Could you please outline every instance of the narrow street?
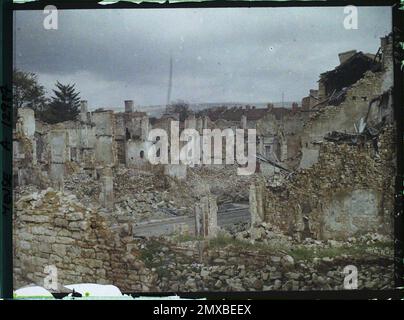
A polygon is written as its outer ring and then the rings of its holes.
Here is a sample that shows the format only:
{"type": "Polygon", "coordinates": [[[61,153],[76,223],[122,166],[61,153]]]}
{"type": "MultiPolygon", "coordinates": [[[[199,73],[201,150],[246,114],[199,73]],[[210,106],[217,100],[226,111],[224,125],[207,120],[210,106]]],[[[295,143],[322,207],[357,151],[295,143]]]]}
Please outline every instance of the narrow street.
{"type": "MultiPolygon", "coordinates": [[[[158,220],[144,222],[134,225],[133,233],[135,237],[145,237],[167,235],[171,234],[175,231],[176,225],[183,224],[187,224],[189,227],[189,233],[194,235],[195,225],[195,221],[194,217],[184,216],[176,217],[158,220]]],[[[245,203],[234,203],[230,204],[226,204],[219,208],[218,213],[218,226],[223,227],[235,224],[241,222],[248,222],[250,218],[249,206],[245,203]]]]}

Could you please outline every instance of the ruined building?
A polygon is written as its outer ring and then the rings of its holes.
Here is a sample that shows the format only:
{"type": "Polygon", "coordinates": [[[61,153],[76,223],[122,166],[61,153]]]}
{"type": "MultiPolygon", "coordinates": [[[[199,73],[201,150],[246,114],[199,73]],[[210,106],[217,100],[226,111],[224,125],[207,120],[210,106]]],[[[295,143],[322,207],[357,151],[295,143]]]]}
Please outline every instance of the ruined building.
{"type": "Polygon", "coordinates": [[[122,165],[129,167],[140,166],[146,163],[142,153],[148,143],[147,138],[149,127],[149,119],[145,113],[133,111],[133,101],[125,101],[125,112],[115,113],[109,110],[97,110],[89,113],[86,101],[81,101],[81,110],[78,121],[69,121],[51,125],[43,123],[35,119],[33,110],[26,108],[17,110],[19,117],[16,131],[14,135],[15,157],[17,164],[14,168],[15,181],[19,184],[23,184],[26,179],[30,180],[30,175],[24,175],[24,171],[27,167],[34,166],[41,171],[44,178],[49,178],[53,181],[61,180],[67,171],[67,166],[74,163],[90,175],[97,175],[97,170],[105,166],[112,167],[122,165]],[[18,165],[24,159],[24,164],[18,165]]]}
{"type": "MultiPolygon", "coordinates": [[[[373,57],[359,53],[351,52],[340,55],[341,64],[332,71],[322,74],[319,81],[318,98],[321,102],[314,105],[309,104],[306,108],[311,108],[310,117],[303,119],[293,130],[294,141],[286,140],[285,148],[294,150],[295,159],[290,167],[294,172],[279,186],[264,191],[266,200],[263,210],[263,219],[282,228],[286,233],[302,238],[308,237],[323,238],[345,238],[361,232],[378,232],[391,235],[392,229],[392,217],[394,206],[395,148],[395,129],[392,100],[393,78],[392,35],[382,38],[378,56],[373,57]]],[[[275,126],[271,134],[275,136],[280,132],[275,126]]],[[[287,135],[285,131],[281,133],[287,135]]]]}

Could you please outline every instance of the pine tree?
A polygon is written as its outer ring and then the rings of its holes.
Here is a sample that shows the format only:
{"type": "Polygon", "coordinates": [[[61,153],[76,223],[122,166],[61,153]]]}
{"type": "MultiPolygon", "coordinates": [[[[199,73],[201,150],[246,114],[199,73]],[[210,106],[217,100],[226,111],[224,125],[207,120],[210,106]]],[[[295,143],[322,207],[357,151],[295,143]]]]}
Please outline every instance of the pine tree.
{"type": "Polygon", "coordinates": [[[53,90],[54,96],[51,97],[51,101],[46,111],[46,121],[50,123],[55,123],[72,120],[76,120],[78,113],[79,115],[80,99],[80,93],[76,91],[75,84],[69,85],[64,85],[59,82],[55,82],[56,89],[53,90]]]}

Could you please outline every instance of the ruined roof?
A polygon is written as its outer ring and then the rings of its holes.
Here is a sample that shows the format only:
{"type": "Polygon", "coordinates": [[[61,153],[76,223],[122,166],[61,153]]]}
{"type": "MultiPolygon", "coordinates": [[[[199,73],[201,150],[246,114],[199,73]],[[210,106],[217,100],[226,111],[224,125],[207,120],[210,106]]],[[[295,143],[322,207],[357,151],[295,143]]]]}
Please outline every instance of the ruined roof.
{"type": "Polygon", "coordinates": [[[264,117],[268,113],[268,109],[264,108],[259,108],[251,107],[250,109],[238,107],[232,107],[234,108],[229,108],[221,109],[223,108],[215,109],[211,109],[207,110],[206,115],[213,121],[221,119],[231,121],[240,121],[242,116],[246,116],[248,121],[255,121],[260,119],[264,117]]]}
{"type": "Polygon", "coordinates": [[[99,108],[91,112],[94,113],[100,113],[109,112],[113,112],[113,110],[101,108],[99,108]]]}
{"type": "Polygon", "coordinates": [[[330,71],[321,74],[319,82],[321,82],[325,89],[326,96],[331,97],[345,88],[348,88],[362,78],[367,71],[371,71],[374,72],[378,70],[380,66],[380,63],[371,58],[373,57],[368,55],[360,52],[354,54],[334,69],[330,71]]]}
{"type": "Polygon", "coordinates": [[[368,67],[366,71],[370,69],[372,67],[374,55],[369,54],[365,54],[361,51],[354,54],[347,59],[332,70],[320,74],[320,81],[323,80],[327,80],[327,79],[336,75],[341,72],[345,71],[353,67],[360,61],[365,64],[365,67],[367,64],[368,67]]]}
{"type": "Polygon", "coordinates": [[[269,110],[269,113],[274,115],[276,119],[277,120],[281,120],[285,115],[292,114],[296,113],[296,111],[292,109],[283,107],[273,107],[273,108],[269,110]]]}

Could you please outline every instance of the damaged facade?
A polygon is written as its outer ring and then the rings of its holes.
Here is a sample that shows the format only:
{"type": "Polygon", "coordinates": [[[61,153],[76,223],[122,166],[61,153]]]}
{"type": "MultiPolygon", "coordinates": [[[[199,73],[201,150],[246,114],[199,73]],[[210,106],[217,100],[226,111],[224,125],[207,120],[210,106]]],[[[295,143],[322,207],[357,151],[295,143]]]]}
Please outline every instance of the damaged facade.
{"type": "MultiPolygon", "coordinates": [[[[286,148],[294,150],[290,153],[293,161],[285,161],[284,165],[293,172],[285,176],[284,182],[265,190],[267,201],[264,206],[265,220],[278,226],[289,234],[304,239],[304,237],[345,239],[358,233],[375,232],[392,235],[392,216],[394,204],[395,150],[395,124],[393,120],[392,92],[393,84],[392,37],[388,36],[382,39],[378,56],[367,55],[353,51],[339,55],[341,64],[332,71],[322,74],[319,83],[317,103],[308,103],[301,113],[310,115],[302,118],[292,130],[295,141],[291,143],[286,142],[286,148]]],[[[284,131],[273,130],[272,135],[288,134],[284,131]]]]}

